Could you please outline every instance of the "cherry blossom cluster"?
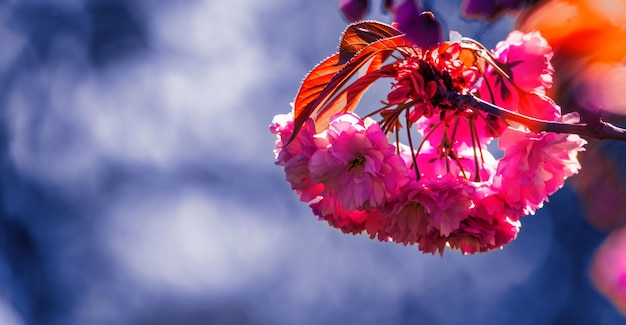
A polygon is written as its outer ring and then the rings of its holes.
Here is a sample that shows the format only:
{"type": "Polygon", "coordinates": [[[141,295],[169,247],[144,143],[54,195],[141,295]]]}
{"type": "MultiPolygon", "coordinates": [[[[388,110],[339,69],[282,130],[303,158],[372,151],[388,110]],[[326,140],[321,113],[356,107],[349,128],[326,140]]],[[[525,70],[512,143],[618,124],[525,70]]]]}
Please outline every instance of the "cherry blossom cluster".
{"type": "Polygon", "coordinates": [[[314,215],[347,234],[367,233],[371,238],[416,246],[424,253],[443,253],[447,247],[469,254],[500,248],[515,239],[520,229],[520,217],[535,213],[580,167],[577,156],[586,142],[576,134],[533,131],[523,124],[480,110],[471,99],[477,99],[533,119],[563,123],[576,122],[576,116],[561,114],[560,107],[545,94],[552,84],[552,50],[540,34],[514,31],[481,59],[467,54],[482,51],[477,44],[464,45],[461,41],[446,42],[426,50],[415,48],[379,70],[391,81],[391,88],[380,109],[361,116],[349,110],[341,111],[331,117],[327,125],[310,118],[299,129],[294,127],[294,112],[275,116],[270,129],[276,136],[275,152],[276,164],[284,168],[287,180],[302,202],[308,203],[314,215]],[[487,148],[495,138],[502,155],[498,160],[487,148]],[[477,46],[473,51],[466,51],[470,46],[477,46]]]}

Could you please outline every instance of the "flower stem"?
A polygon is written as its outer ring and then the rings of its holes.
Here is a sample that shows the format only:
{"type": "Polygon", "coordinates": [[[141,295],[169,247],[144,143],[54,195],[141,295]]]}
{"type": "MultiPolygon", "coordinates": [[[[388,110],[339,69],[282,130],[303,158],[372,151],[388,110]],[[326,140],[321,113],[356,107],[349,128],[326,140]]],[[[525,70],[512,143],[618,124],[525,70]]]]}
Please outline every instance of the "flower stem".
{"type": "MultiPolygon", "coordinates": [[[[474,153],[475,174],[474,179],[475,182],[480,182],[480,170],[478,158],[477,145],[480,146],[480,144],[477,144],[478,140],[475,123],[473,118],[470,118],[469,121],[470,131],[471,135],[472,145],[474,153]]],[[[482,151],[481,154],[482,156],[482,151]]]]}
{"type": "Polygon", "coordinates": [[[420,175],[417,163],[417,159],[413,144],[410,129],[411,131],[411,123],[409,117],[409,112],[408,109],[405,113],[406,121],[406,127],[409,144],[409,147],[411,151],[411,155],[413,163],[413,165],[416,175],[416,180],[419,181],[420,179],[420,175]]]}

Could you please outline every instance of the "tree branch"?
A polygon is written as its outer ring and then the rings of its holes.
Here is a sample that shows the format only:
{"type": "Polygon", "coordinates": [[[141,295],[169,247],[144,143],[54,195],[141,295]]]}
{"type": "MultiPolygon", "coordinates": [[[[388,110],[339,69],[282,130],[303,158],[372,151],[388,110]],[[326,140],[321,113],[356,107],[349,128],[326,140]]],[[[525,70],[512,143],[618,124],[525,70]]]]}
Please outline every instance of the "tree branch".
{"type": "Polygon", "coordinates": [[[524,125],[530,130],[537,133],[543,131],[547,132],[577,134],[602,140],[607,139],[626,141],[626,130],[601,120],[599,113],[585,123],[578,123],[572,124],[561,122],[543,120],[531,117],[515,112],[506,109],[493,104],[471,95],[464,95],[454,94],[449,98],[456,107],[471,107],[495,116],[514,121],[524,125]]]}

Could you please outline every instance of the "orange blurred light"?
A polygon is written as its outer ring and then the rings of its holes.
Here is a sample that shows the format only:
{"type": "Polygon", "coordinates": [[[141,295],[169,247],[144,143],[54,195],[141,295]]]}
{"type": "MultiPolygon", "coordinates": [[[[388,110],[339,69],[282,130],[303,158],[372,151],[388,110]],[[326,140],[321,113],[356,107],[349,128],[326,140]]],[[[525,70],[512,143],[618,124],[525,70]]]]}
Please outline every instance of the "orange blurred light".
{"type": "Polygon", "coordinates": [[[518,28],[525,32],[537,30],[547,39],[556,52],[572,56],[584,57],[594,62],[623,62],[626,50],[626,3],[622,0],[602,0],[598,1],[586,0],[550,0],[539,4],[521,15],[518,21],[518,28]]]}

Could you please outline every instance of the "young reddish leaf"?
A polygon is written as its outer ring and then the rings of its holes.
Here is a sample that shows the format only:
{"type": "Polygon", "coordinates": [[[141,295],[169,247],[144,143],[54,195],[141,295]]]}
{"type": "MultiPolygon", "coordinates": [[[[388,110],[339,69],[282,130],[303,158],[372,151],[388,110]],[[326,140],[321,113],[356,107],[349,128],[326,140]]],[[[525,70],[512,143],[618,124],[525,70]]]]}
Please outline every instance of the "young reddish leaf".
{"type": "Polygon", "coordinates": [[[391,72],[389,69],[393,65],[382,66],[385,61],[390,57],[392,51],[378,52],[369,61],[366,72],[351,84],[344,89],[329,102],[317,112],[315,117],[317,125],[327,125],[330,121],[330,117],[339,112],[344,112],[353,111],[363,95],[375,81],[383,77],[389,77],[391,72]]]}
{"type": "Polygon", "coordinates": [[[341,112],[343,113],[354,110],[365,92],[378,79],[391,76],[389,69],[392,65],[388,65],[381,68],[367,73],[348,86],[331,100],[324,107],[320,109],[315,118],[317,123],[325,125],[329,123],[332,115],[341,112]]]}
{"type": "Polygon", "coordinates": [[[349,25],[344,32],[341,38],[339,46],[339,60],[338,64],[343,64],[347,62],[357,53],[365,47],[378,40],[403,34],[400,31],[389,25],[374,21],[360,21],[349,25]]]}
{"type": "MultiPolygon", "coordinates": [[[[339,56],[337,54],[325,60],[309,73],[305,79],[296,98],[294,106],[294,131],[288,143],[293,140],[302,126],[309,117],[313,116],[317,111],[327,103],[329,99],[339,91],[353,75],[357,73],[362,67],[378,55],[387,55],[397,50],[410,47],[410,43],[406,42],[402,35],[379,40],[367,46],[360,51],[348,62],[343,67],[339,66],[332,66],[332,60],[339,56]],[[334,75],[330,76],[334,68],[339,69],[334,75]],[[317,96],[314,101],[310,99],[317,96]]],[[[333,110],[328,110],[327,114],[334,114],[333,110]]],[[[315,123],[319,126],[324,126],[324,123],[315,123]]],[[[379,63],[380,59],[375,61],[379,63]]]]}
{"type": "Polygon", "coordinates": [[[296,136],[299,130],[309,117],[313,111],[310,111],[311,105],[319,96],[319,95],[337,72],[341,69],[341,66],[336,65],[339,55],[337,53],[327,58],[314,67],[306,76],[301,85],[294,102],[294,130],[286,145],[290,143],[296,136]],[[309,108],[308,112],[303,111],[307,108],[309,108]]]}
{"type": "MultiPolygon", "coordinates": [[[[337,94],[344,85],[367,63],[374,63],[379,64],[380,60],[370,60],[380,55],[390,54],[396,50],[410,46],[401,35],[396,36],[380,40],[372,43],[360,51],[339,71],[335,75],[324,89],[313,103],[312,101],[310,110],[312,115],[317,113],[323,107],[324,107],[331,97],[337,94]]],[[[324,111],[324,116],[332,115],[342,110],[335,105],[331,109],[327,108],[324,111]]],[[[317,116],[315,115],[317,126],[325,127],[326,125],[323,120],[317,120],[317,116]]],[[[370,73],[380,68],[376,67],[375,69],[368,69],[370,73]]],[[[296,126],[298,121],[296,116],[296,126]]],[[[302,122],[306,121],[306,117],[302,122]]]]}
{"type": "Polygon", "coordinates": [[[305,78],[302,83],[295,99],[294,106],[294,117],[301,113],[302,109],[307,106],[317,99],[319,95],[337,72],[341,70],[341,66],[335,64],[339,56],[338,54],[334,54],[321,62],[310,71],[305,78]]]}

